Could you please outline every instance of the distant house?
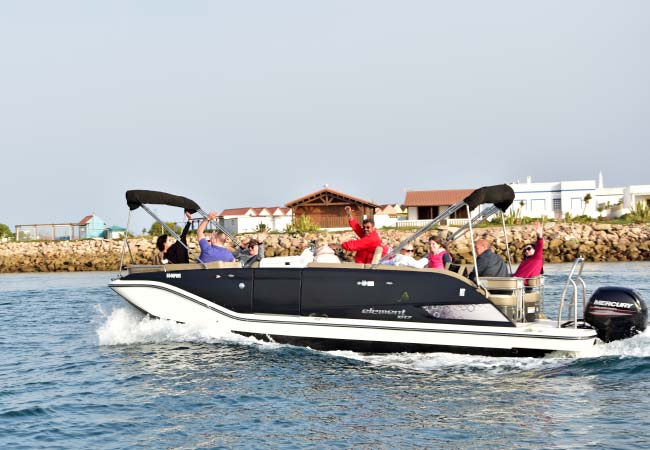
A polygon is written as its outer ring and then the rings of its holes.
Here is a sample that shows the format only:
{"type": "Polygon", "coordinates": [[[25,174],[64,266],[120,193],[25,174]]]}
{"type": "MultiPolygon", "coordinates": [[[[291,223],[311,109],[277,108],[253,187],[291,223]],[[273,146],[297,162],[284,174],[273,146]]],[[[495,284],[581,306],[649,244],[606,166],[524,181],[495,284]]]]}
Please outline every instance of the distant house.
{"type": "Polygon", "coordinates": [[[35,240],[70,240],[92,238],[102,238],[106,236],[106,231],[107,225],[103,220],[94,214],[83,217],[80,222],[74,223],[42,224],[27,224],[15,225],[16,237],[16,241],[35,240]]]}
{"type": "Polygon", "coordinates": [[[637,204],[650,206],[650,185],[638,185],[623,187],[604,188],[602,173],[598,177],[598,181],[592,180],[550,182],[542,183],[532,182],[530,175],[524,183],[511,183],[512,188],[515,192],[515,200],[511,208],[518,212],[521,216],[534,217],[540,217],[544,216],[556,219],[562,219],[567,213],[572,216],[585,215],[592,217],[597,217],[602,215],[619,216],[634,210],[637,204]]]}
{"type": "Polygon", "coordinates": [[[105,233],[104,236],[108,239],[119,239],[123,238],[126,233],[126,228],[118,226],[112,226],[105,229],[105,233]]]}
{"type": "Polygon", "coordinates": [[[407,210],[398,204],[386,204],[384,205],[380,205],[375,208],[375,213],[374,217],[376,228],[389,227],[394,227],[399,220],[407,219],[407,210]]]}
{"type": "MultiPolygon", "coordinates": [[[[438,216],[450,206],[455,204],[461,201],[471,193],[474,189],[455,189],[453,190],[407,191],[403,205],[407,212],[407,220],[414,223],[404,224],[405,225],[422,225],[417,221],[428,221],[438,216]]],[[[467,213],[466,209],[461,209],[454,214],[450,219],[458,219],[467,218],[467,213]]]]}
{"type": "Polygon", "coordinates": [[[79,222],[80,234],[81,238],[102,238],[106,236],[106,231],[107,225],[104,220],[103,220],[94,214],[86,216],[79,222]]]}
{"type": "Polygon", "coordinates": [[[276,231],[281,232],[285,230],[287,225],[292,222],[291,210],[288,208],[273,206],[275,207],[253,208],[236,208],[223,210],[218,216],[218,220],[221,226],[227,231],[232,234],[237,234],[257,231],[261,224],[265,225],[269,231],[276,231]]]}
{"type": "Polygon", "coordinates": [[[326,229],[349,228],[347,217],[345,210],[345,206],[351,206],[358,221],[360,221],[364,218],[373,218],[376,205],[370,201],[364,200],[326,187],[322,189],[287,203],[286,206],[292,210],[294,218],[302,216],[309,216],[313,222],[321,228],[326,229]]]}

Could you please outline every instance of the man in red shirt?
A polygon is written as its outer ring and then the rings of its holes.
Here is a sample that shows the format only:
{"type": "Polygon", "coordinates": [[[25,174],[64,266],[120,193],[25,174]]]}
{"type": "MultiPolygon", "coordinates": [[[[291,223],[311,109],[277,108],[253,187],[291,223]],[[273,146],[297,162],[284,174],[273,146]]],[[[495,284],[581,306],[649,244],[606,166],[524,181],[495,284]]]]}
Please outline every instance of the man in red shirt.
{"type": "MultiPolygon", "coordinates": [[[[352,216],[352,210],[350,206],[346,206],[345,210],[347,214],[350,225],[359,238],[341,243],[342,248],[348,251],[357,251],[354,259],[356,263],[371,264],[376,247],[381,246],[381,238],[376,230],[372,219],[363,219],[363,227],[359,225],[358,221],[352,216]]],[[[385,250],[381,253],[385,254],[385,250]]]]}

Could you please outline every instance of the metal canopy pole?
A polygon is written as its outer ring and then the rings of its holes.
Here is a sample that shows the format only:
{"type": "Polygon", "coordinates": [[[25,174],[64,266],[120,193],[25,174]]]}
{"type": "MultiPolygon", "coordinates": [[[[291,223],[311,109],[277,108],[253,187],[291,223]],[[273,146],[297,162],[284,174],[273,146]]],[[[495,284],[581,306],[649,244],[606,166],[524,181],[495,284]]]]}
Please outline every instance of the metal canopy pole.
{"type": "MultiPolygon", "coordinates": [[[[128,244],[128,232],[130,224],[131,214],[131,210],[129,210],[129,212],[127,220],[127,224],[123,245],[120,263],[119,270],[120,276],[122,272],[125,254],[126,249],[128,244]]],[[[129,253],[131,257],[132,262],[133,260],[132,255],[129,246],[129,253]]]]}
{"type": "MultiPolygon", "coordinates": [[[[471,219],[471,223],[474,225],[482,222],[486,220],[491,216],[499,212],[501,210],[494,205],[492,205],[481,212],[471,219]]],[[[451,242],[457,239],[463,235],[468,232],[469,226],[469,222],[460,227],[456,232],[454,232],[451,236],[447,237],[447,241],[451,242]]]]}
{"type": "Polygon", "coordinates": [[[512,268],[511,256],[510,254],[508,240],[506,229],[505,218],[505,216],[502,211],[501,215],[502,221],[503,233],[506,245],[506,250],[508,261],[508,265],[509,273],[511,274],[513,273],[512,268]]]}
{"type": "MultiPolygon", "coordinates": [[[[240,247],[241,245],[240,241],[237,239],[223,227],[215,220],[213,221],[209,221],[211,222],[221,231],[229,238],[230,238],[237,247],[240,247]]],[[[208,214],[204,213],[206,212],[201,209],[198,209],[197,212],[202,215],[203,218],[206,219],[208,218],[208,214]]]]}
{"type": "Polygon", "coordinates": [[[413,241],[423,234],[431,228],[450,216],[467,204],[463,201],[453,205],[444,212],[427,224],[422,227],[397,246],[389,251],[386,256],[381,259],[379,263],[373,265],[371,268],[375,268],[377,265],[382,263],[398,252],[409,243],[413,241]]]}

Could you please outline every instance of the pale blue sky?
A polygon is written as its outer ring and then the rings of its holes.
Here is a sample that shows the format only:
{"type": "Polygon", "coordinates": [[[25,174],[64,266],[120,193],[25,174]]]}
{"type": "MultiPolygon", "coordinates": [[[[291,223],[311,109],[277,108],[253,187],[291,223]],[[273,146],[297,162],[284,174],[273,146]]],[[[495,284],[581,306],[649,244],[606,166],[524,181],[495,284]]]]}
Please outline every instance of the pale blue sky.
{"type": "MultiPolygon", "coordinates": [[[[0,223],[14,224],[76,221],[92,211],[112,224],[125,225],[127,212],[123,193],[128,189],[162,190],[195,199],[205,210],[249,206],[278,206],[328,185],[332,188],[379,203],[403,202],[405,190],[464,188],[522,180],[531,175],[534,181],[595,179],[601,169],[607,186],[650,183],[647,167],[650,127],[650,2],[646,1],[251,1],[127,1],[95,2],[4,0],[0,6],[0,122],[1,176],[0,223]]],[[[168,220],[183,220],[180,212],[168,220]]]]}

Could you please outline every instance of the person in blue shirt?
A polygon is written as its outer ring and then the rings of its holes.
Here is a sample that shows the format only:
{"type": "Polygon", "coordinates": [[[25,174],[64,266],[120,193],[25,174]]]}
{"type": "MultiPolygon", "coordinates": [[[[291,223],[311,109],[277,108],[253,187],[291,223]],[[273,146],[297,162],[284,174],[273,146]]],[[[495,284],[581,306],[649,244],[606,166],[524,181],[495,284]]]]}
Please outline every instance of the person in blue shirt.
{"type": "Polygon", "coordinates": [[[197,230],[197,236],[201,252],[199,258],[201,262],[206,263],[216,261],[221,261],[230,262],[234,261],[234,257],[231,251],[225,248],[226,236],[223,231],[214,231],[210,234],[209,241],[205,235],[205,230],[209,222],[216,219],[217,215],[216,211],[211,211],[208,215],[208,217],[202,221],[197,230]]]}

